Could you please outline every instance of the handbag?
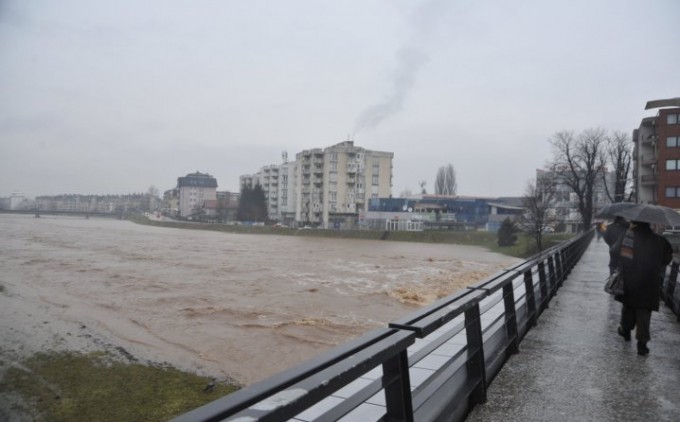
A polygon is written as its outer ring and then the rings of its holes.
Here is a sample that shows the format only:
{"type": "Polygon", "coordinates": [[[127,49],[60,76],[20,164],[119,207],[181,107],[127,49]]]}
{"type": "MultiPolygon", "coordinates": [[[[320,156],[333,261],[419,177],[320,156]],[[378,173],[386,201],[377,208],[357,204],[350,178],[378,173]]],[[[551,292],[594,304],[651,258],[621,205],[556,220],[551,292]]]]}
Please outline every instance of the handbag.
{"type": "Polygon", "coordinates": [[[609,276],[605,284],[604,289],[609,294],[616,296],[623,295],[624,293],[624,281],[622,276],[619,270],[617,270],[609,276]]]}

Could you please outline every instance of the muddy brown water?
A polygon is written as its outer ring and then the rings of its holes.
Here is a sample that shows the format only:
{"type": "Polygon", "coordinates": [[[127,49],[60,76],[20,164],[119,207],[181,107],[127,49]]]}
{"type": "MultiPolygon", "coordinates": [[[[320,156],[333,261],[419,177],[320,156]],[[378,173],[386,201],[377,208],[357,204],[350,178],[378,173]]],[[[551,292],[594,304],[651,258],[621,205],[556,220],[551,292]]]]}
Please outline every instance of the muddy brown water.
{"type": "Polygon", "coordinates": [[[146,359],[167,362],[185,370],[234,379],[246,385],[288,368],[391,321],[518,261],[477,247],[451,245],[267,235],[249,235],[152,227],[112,219],[11,215],[0,215],[0,281],[9,299],[48,310],[53,321],[67,321],[92,328],[131,353],[146,359]]]}

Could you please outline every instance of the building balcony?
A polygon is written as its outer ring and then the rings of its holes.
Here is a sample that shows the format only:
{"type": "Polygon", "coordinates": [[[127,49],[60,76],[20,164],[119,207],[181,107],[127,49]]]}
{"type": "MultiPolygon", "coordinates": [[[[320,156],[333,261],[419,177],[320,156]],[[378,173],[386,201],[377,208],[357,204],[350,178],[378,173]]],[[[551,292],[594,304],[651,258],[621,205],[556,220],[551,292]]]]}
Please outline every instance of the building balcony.
{"type": "Polygon", "coordinates": [[[654,164],[657,164],[657,158],[651,155],[643,155],[641,158],[641,165],[646,166],[650,166],[654,164]]]}
{"type": "Polygon", "coordinates": [[[351,163],[347,165],[347,173],[356,173],[358,168],[358,167],[355,163],[351,163]]]}
{"type": "Polygon", "coordinates": [[[651,135],[644,136],[642,137],[641,142],[642,145],[655,145],[659,137],[655,134],[649,134],[651,135]]]}
{"type": "Polygon", "coordinates": [[[653,174],[649,174],[651,175],[642,175],[640,179],[641,180],[641,184],[646,185],[655,185],[657,182],[657,175],[653,174]]]}

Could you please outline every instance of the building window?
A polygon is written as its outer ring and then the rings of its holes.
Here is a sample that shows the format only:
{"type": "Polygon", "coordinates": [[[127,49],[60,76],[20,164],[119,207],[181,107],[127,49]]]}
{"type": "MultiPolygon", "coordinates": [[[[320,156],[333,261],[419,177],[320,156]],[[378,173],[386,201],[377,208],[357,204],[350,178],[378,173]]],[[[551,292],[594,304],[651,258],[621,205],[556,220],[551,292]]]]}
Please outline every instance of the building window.
{"type": "Polygon", "coordinates": [[[333,171],[337,171],[337,162],[332,162],[330,165],[330,170],[333,171]]]}
{"type": "Polygon", "coordinates": [[[680,197],[680,187],[667,187],[665,188],[666,198],[676,198],[680,197]]]}
{"type": "Polygon", "coordinates": [[[678,147],[680,146],[679,141],[680,143],[680,137],[674,136],[676,137],[667,137],[666,147],[669,148],[673,148],[678,147]]]}
{"type": "Polygon", "coordinates": [[[679,124],[680,122],[680,115],[678,114],[668,114],[667,117],[667,124],[679,124]]]}
{"type": "Polygon", "coordinates": [[[372,185],[376,186],[379,185],[379,176],[377,175],[373,175],[372,178],[372,185]]]}
{"type": "Polygon", "coordinates": [[[674,159],[672,160],[666,160],[666,170],[679,170],[680,168],[679,164],[680,160],[674,159]]]}
{"type": "Polygon", "coordinates": [[[338,161],[338,153],[336,152],[331,152],[330,155],[330,161],[338,161]]]}

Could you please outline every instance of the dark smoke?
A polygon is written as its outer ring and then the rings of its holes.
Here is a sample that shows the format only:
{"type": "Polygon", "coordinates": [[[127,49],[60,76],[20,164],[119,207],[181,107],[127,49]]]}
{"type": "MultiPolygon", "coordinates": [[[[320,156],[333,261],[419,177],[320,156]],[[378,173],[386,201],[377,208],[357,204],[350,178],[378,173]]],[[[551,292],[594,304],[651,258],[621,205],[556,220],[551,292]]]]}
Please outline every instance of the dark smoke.
{"type": "Polygon", "coordinates": [[[369,107],[361,113],[357,120],[354,133],[360,132],[366,129],[370,129],[375,127],[386,118],[402,110],[403,105],[406,97],[415,83],[415,78],[420,68],[427,62],[428,58],[422,51],[412,48],[405,48],[398,51],[396,55],[397,61],[397,67],[394,73],[394,82],[392,91],[388,93],[382,101],[369,107]]]}
{"type": "Polygon", "coordinates": [[[365,109],[358,117],[353,133],[357,133],[365,130],[374,128],[387,118],[401,111],[408,94],[415,83],[418,72],[428,60],[428,56],[419,48],[413,46],[419,43],[423,43],[435,26],[436,22],[441,18],[448,6],[448,0],[430,0],[424,2],[415,10],[410,19],[412,34],[412,41],[409,47],[402,47],[396,53],[396,66],[393,76],[393,85],[391,91],[384,96],[383,100],[365,109]]]}

